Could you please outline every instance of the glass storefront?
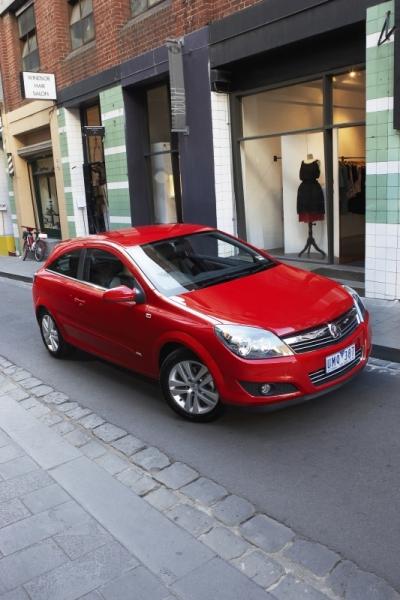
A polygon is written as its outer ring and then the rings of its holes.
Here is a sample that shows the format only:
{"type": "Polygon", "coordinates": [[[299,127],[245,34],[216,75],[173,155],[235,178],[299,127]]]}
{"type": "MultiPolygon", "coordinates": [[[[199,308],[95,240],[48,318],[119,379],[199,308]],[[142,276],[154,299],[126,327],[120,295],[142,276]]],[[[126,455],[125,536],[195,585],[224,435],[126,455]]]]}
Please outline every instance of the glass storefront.
{"type": "Polygon", "coordinates": [[[329,76],[241,97],[242,136],[239,140],[243,187],[242,210],[247,240],[277,255],[289,258],[306,258],[320,261],[353,262],[362,261],[364,257],[365,205],[365,72],[358,70],[329,76]]]}

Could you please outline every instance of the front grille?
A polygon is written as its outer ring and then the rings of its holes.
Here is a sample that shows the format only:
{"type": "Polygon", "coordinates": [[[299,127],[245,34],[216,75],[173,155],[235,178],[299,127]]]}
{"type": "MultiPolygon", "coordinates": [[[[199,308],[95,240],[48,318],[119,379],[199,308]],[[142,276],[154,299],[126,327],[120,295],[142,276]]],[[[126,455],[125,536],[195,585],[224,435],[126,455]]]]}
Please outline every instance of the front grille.
{"type": "Polygon", "coordinates": [[[318,386],[322,385],[343,375],[350,371],[356,366],[360,363],[362,355],[362,350],[358,349],[355,354],[355,358],[352,362],[333,372],[327,374],[324,368],[309,374],[309,376],[314,386],[318,386]]]}
{"type": "Polygon", "coordinates": [[[294,352],[299,353],[307,352],[328,346],[340,342],[352,333],[360,324],[360,320],[358,316],[357,309],[354,307],[333,321],[316,328],[302,332],[293,336],[283,337],[285,342],[294,352]]]}

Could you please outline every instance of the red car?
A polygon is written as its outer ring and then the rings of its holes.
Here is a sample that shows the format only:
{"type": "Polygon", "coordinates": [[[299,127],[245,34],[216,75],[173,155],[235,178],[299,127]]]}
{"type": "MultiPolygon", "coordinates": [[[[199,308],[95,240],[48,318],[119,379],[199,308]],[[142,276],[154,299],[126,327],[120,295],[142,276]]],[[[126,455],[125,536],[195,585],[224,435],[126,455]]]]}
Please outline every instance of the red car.
{"type": "Polygon", "coordinates": [[[159,378],[166,401],[179,414],[193,421],[207,421],[217,417],[225,403],[244,405],[288,405],[333,390],[364,368],[371,349],[368,313],[356,292],[329,279],[280,263],[264,252],[218,230],[202,226],[181,224],[138,227],[67,241],[59,244],[36,275],[33,287],[34,307],[45,347],[53,357],[62,357],[74,346],[152,378],[159,378]]]}

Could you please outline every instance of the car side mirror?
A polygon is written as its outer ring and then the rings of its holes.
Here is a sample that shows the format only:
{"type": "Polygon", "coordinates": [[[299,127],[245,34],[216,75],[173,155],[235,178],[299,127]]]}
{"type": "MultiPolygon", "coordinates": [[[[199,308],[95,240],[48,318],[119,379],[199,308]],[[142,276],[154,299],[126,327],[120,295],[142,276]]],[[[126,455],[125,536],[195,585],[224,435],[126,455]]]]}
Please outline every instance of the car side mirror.
{"type": "Polygon", "coordinates": [[[132,289],[124,285],[106,290],[103,294],[103,301],[110,303],[114,303],[135,302],[137,294],[135,289],[132,289]]]}

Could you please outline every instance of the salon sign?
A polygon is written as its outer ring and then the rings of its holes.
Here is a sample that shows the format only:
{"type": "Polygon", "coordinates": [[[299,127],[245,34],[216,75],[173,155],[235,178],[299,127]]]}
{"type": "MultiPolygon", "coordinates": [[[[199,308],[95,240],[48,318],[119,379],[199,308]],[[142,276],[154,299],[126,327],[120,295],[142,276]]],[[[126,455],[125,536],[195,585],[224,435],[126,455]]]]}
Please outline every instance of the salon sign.
{"type": "Polygon", "coordinates": [[[54,74],[41,73],[37,72],[22,72],[21,76],[22,90],[23,97],[27,99],[44,100],[56,100],[57,98],[55,78],[54,74]]]}

